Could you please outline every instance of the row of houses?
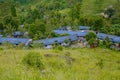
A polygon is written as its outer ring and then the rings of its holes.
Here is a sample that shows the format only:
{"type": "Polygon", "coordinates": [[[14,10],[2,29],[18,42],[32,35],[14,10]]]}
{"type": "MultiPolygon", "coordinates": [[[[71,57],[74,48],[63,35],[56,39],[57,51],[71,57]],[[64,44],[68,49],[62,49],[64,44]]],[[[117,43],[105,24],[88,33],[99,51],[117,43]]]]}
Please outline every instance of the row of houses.
{"type": "MultiPolygon", "coordinates": [[[[68,30],[64,30],[58,29],[53,31],[58,34],[63,34],[76,35],[77,37],[81,37],[85,38],[86,34],[87,34],[91,31],[89,29],[91,28],[87,26],[80,26],[78,31],[74,31],[70,30],[72,31],[68,30]]],[[[97,32],[96,34],[99,39],[102,40],[103,40],[107,37],[109,37],[110,40],[115,43],[120,43],[120,37],[118,36],[108,34],[97,32]]],[[[93,32],[94,32],[94,31],[93,30],[93,32]]]]}
{"type": "Polygon", "coordinates": [[[52,48],[52,45],[55,44],[55,45],[58,44],[56,45],[68,46],[69,44],[70,43],[78,40],[77,36],[75,35],[69,35],[71,36],[66,36],[53,38],[46,39],[34,41],[38,43],[43,43],[46,48],[52,48]]]}
{"type": "MultiPolygon", "coordinates": [[[[68,45],[66,43],[65,45],[65,40],[68,39],[70,43],[76,41],[81,41],[85,42],[85,36],[90,32],[92,31],[89,30],[90,28],[86,26],[83,26],[79,29],[81,30],[75,31],[62,29],[62,28],[55,30],[52,31],[55,32],[57,34],[69,34],[69,36],[60,37],[54,38],[52,38],[40,40],[36,41],[39,43],[43,43],[44,44],[46,48],[52,48],[52,44],[55,43],[57,43],[64,46],[68,45]]],[[[99,40],[104,40],[107,36],[111,41],[111,42],[115,43],[120,44],[120,37],[113,35],[106,34],[104,33],[98,33],[100,32],[96,33],[97,36],[99,40]]]]}
{"type": "MultiPolygon", "coordinates": [[[[59,28],[56,30],[61,30],[72,31],[72,30],[71,26],[64,26],[59,28]]],[[[78,30],[89,30],[91,28],[87,26],[80,26],[79,25],[78,30]]]]}
{"type": "MultiPolygon", "coordinates": [[[[54,38],[44,39],[40,40],[32,41],[32,39],[26,38],[15,38],[17,37],[12,38],[0,37],[0,44],[7,42],[17,45],[20,44],[24,44],[25,46],[29,46],[32,42],[43,43],[46,48],[52,48],[52,46],[54,43],[65,46],[69,45],[65,42],[66,40],[70,43],[76,41],[85,41],[85,36],[91,31],[89,30],[90,28],[86,26],[82,26],[81,25],[80,30],[76,31],[61,29],[62,28],[55,30],[52,31],[55,32],[57,34],[69,34],[69,36],[58,37],[54,38]]],[[[120,44],[120,37],[119,36],[111,35],[103,33],[98,33],[100,32],[96,33],[96,34],[98,38],[98,39],[103,40],[107,37],[111,38],[110,39],[113,43],[117,43],[120,44]]],[[[19,32],[18,31],[18,34],[16,33],[18,36],[19,32]]],[[[15,34],[14,36],[16,36],[15,34]]]]}

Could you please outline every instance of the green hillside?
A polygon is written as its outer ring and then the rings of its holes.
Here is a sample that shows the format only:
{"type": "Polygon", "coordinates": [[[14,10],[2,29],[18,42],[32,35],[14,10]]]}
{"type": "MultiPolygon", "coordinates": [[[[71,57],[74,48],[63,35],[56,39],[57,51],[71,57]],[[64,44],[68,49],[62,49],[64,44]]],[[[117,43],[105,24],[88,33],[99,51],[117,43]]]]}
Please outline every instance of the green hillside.
{"type": "MultiPolygon", "coordinates": [[[[63,49],[63,51],[57,50],[43,50],[39,49],[31,50],[0,50],[0,80],[119,80],[120,78],[120,56],[119,52],[113,51],[112,50],[97,48],[99,49],[63,49]],[[30,66],[28,66],[25,64],[23,62],[24,57],[31,52],[31,55],[33,56],[29,57],[30,60],[39,60],[39,57],[34,55],[34,54],[38,54],[37,53],[41,55],[41,58],[40,58],[44,66],[45,67],[41,69],[30,66]]],[[[36,65],[38,64],[36,63],[35,63],[36,65]]],[[[35,61],[31,61],[33,62],[35,61]]]]}
{"type": "MultiPolygon", "coordinates": [[[[120,0],[0,0],[0,40],[1,38],[0,45],[0,80],[120,80],[120,52],[115,50],[120,50],[120,44],[119,40],[120,32],[120,0]],[[61,27],[66,29],[69,25],[72,31],[76,31],[75,33],[79,30],[80,26],[89,26],[86,28],[90,28],[90,30],[86,30],[86,32],[90,32],[86,36],[82,36],[72,35],[71,39],[68,34],[59,35],[52,31],[61,27]],[[99,33],[111,34],[112,38],[106,37],[100,35],[99,37],[105,40],[98,39],[96,34],[99,33]],[[41,43],[35,43],[34,41],[43,39],[47,39],[46,41],[42,41],[45,45],[41,43]],[[12,34],[16,32],[21,33],[18,37],[12,34]],[[52,41],[54,37],[58,37],[58,39],[54,39],[54,44],[52,41]],[[48,47],[52,47],[54,49],[44,49],[48,47]],[[61,46],[62,44],[68,47],[61,46]],[[71,48],[73,47],[80,47],[78,48],[71,48]],[[75,37],[77,39],[72,39],[75,37]],[[49,41],[49,38],[53,38],[51,39],[49,41]],[[10,40],[9,42],[9,38],[11,38],[10,40]],[[114,38],[117,40],[112,39],[114,38]],[[11,42],[12,44],[8,43],[11,42]],[[89,47],[91,48],[84,48],[89,47]],[[32,42],[33,39],[33,44],[32,42]],[[76,42],[71,42],[74,41],[76,42]],[[63,39],[64,38],[64,42],[63,39]]],[[[82,29],[81,33],[84,32],[82,29]]]]}

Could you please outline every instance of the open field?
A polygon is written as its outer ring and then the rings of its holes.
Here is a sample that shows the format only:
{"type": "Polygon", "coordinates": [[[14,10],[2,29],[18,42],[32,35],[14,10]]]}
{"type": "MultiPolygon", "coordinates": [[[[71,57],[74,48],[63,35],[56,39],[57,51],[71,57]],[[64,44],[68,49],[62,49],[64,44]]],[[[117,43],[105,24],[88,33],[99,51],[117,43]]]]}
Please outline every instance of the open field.
{"type": "Polygon", "coordinates": [[[54,50],[52,49],[50,50],[42,49],[22,50],[0,50],[0,80],[120,80],[120,52],[118,52],[106,49],[96,48],[98,49],[63,49],[62,51],[58,50],[54,50]],[[38,53],[41,54],[42,58],[42,61],[45,67],[44,70],[40,71],[39,69],[27,66],[21,62],[26,54],[30,53],[30,52],[34,54],[34,53],[38,53]]]}

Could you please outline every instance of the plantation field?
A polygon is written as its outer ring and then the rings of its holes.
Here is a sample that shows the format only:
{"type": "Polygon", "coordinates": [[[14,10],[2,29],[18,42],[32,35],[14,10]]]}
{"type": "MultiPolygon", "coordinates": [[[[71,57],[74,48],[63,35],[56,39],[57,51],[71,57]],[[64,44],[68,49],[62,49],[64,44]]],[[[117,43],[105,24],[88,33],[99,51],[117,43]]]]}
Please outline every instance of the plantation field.
{"type": "MultiPolygon", "coordinates": [[[[78,49],[65,49],[61,50],[53,49],[49,50],[43,49],[21,50],[9,49],[11,50],[0,50],[0,80],[120,80],[120,52],[110,50],[106,49],[96,48],[98,49],[82,49],[76,48],[78,49]],[[39,69],[31,66],[29,66],[24,63],[23,62],[24,57],[31,52],[33,54],[37,53],[41,55],[41,61],[44,66],[44,68],[43,69],[39,69]]],[[[35,59],[30,59],[33,60],[35,59]]]]}

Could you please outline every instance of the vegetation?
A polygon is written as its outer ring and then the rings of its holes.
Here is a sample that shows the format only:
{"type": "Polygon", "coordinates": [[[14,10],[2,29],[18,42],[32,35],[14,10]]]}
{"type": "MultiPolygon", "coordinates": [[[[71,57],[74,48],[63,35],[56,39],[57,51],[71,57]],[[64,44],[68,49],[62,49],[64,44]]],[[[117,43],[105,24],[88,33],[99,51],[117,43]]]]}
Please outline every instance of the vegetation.
{"type": "Polygon", "coordinates": [[[86,36],[86,40],[89,44],[91,47],[96,47],[94,46],[98,44],[97,41],[97,35],[95,33],[91,32],[89,32],[86,36]]]}
{"type": "Polygon", "coordinates": [[[27,54],[23,59],[23,63],[31,67],[37,68],[41,70],[44,69],[44,65],[43,64],[41,55],[39,53],[31,52],[27,54]]]}
{"type": "MultiPolygon", "coordinates": [[[[119,52],[112,50],[107,49],[105,48],[110,48],[111,43],[109,38],[107,37],[102,41],[98,41],[97,38],[96,34],[92,32],[90,32],[87,36],[86,34],[86,39],[90,45],[93,49],[79,48],[70,48],[72,47],[65,48],[61,46],[55,46],[59,44],[57,42],[53,43],[53,49],[48,50],[44,49],[44,47],[43,43],[34,43],[28,48],[30,49],[22,47],[25,45],[21,44],[19,46],[11,45],[7,42],[0,45],[0,80],[81,80],[120,80],[120,56],[119,52]],[[103,48],[95,48],[95,49],[92,47],[96,47],[96,43],[98,46],[103,48]]],[[[79,26],[81,25],[86,26],[90,26],[90,29],[96,31],[96,33],[99,32],[103,32],[109,34],[117,35],[120,36],[120,0],[0,0],[0,35],[6,36],[10,36],[11,38],[12,33],[16,31],[24,32],[28,32],[28,37],[34,40],[38,40],[39,39],[55,37],[69,35],[67,34],[59,35],[54,33],[53,30],[63,26],[71,26],[73,30],[78,30],[79,26]]],[[[66,44],[70,44],[69,41],[71,40],[67,39],[65,41],[66,44]]]]}
{"type": "Polygon", "coordinates": [[[74,30],[78,29],[78,26],[82,25],[86,25],[91,27],[92,30],[98,31],[106,33],[118,35],[119,37],[120,15],[120,7],[119,9],[120,2],[117,0],[90,0],[92,1],[86,0],[59,0],[51,0],[53,1],[47,0],[41,0],[43,1],[37,0],[1,0],[0,3],[0,30],[2,30],[2,33],[5,37],[7,35],[11,36],[11,33],[15,31],[28,31],[29,37],[35,40],[37,39],[48,38],[55,36],[53,32],[51,31],[54,29],[56,29],[61,26],[67,26],[67,25],[71,26],[74,30]],[[20,29],[20,25],[23,25],[24,23],[24,27],[20,29]],[[101,16],[101,13],[105,13],[103,14],[101,16]]]}
{"type": "Polygon", "coordinates": [[[86,80],[90,79],[103,80],[119,80],[120,78],[120,56],[119,52],[113,51],[111,50],[98,48],[94,49],[81,49],[75,48],[77,49],[64,49],[61,53],[61,51],[55,49],[55,50],[32,49],[33,50],[13,50],[15,49],[0,50],[0,80],[41,80],[60,80],[58,79],[64,80],[68,79],[69,80],[76,80],[74,79],[81,80],[79,79],[86,80]],[[44,66],[41,71],[40,69],[32,66],[35,66],[40,65],[40,67],[42,63],[44,66]],[[25,61],[25,64],[23,64],[23,61],[25,61]]]}
{"type": "Polygon", "coordinates": [[[110,48],[112,44],[109,38],[108,39],[108,35],[104,40],[99,43],[99,46],[102,47],[106,48],[110,48]]]}

